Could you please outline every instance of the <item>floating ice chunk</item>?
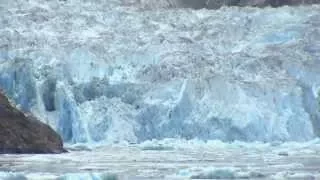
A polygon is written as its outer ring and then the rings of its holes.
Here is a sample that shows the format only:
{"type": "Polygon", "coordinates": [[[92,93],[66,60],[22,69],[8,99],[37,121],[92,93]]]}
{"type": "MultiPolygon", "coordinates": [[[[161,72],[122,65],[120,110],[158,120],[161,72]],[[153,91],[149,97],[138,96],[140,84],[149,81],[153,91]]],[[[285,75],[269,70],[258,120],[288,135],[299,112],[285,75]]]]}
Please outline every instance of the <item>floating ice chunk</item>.
{"type": "Polygon", "coordinates": [[[221,168],[195,168],[180,170],[177,174],[178,177],[182,177],[194,179],[245,179],[260,178],[264,178],[268,176],[264,174],[259,172],[253,171],[246,171],[239,168],[229,167],[223,167],[221,168]]]}
{"type": "Polygon", "coordinates": [[[59,177],[58,180],[91,180],[117,180],[119,179],[117,175],[109,173],[71,173],[59,177]]]}
{"type": "Polygon", "coordinates": [[[5,180],[27,180],[27,179],[23,174],[11,172],[0,172],[0,179],[5,180]]]}
{"type": "Polygon", "coordinates": [[[315,180],[320,177],[320,174],[311,173],[307,173],[291,172],[282,172],[278,173],[272,176],[271,179],[278,180],[286,179],[291,180],[298,180],[302,179],[309,180],[315,180]]]}

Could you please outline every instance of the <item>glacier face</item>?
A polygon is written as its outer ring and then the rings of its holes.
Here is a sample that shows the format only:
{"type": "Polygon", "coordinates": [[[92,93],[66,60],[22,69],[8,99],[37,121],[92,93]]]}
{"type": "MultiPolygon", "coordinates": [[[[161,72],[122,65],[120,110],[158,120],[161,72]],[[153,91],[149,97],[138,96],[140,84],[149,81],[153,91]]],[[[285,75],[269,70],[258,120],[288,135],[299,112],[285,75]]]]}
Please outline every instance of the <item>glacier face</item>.
{"type": "Polygon", "coordinates": [[[278,7],[288,5],[294,6],[301,5],[306,4],[304,5],[311,4],[319,4],[320,2],[319,0],[195,0],[140,0],[122,0],[123,5],[124,4],[129,4],[139,6],[142,8],[148,9],[171,8],[185,8],[200,9],[204,8],[209,9],[218,9],[224,6],[238,6],[243,7],[245,6],[264,7],[268,6],[273,7],[278,7]]]}
{"type": "Polygon", "coordinates": [[[301,141],[310,140],[320,134],[320,108],[317,100],[320,90],[320,6],[269,8],[223,8],[219,10],[163,9],[149,11],[126,5],[117,0],[91,2],[84,0],[52,1],[37,0],[16,0],[8,2],[0,0],[0,85],[11,99],[23,110],[30,111],[57,130],[68,143],[110,143],[121,142],[138,143],[146,140],[169,138],[200,139],[204,140],[215,139],[226,141],[240,140],[245,141],[301,141]]]}

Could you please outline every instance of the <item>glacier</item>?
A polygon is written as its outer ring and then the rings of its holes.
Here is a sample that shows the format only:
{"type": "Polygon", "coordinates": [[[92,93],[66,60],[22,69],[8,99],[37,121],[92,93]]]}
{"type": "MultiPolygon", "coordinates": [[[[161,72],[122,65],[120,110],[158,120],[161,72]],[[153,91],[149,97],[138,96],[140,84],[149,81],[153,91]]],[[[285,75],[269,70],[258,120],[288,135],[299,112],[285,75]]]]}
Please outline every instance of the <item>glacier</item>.
{"type": "Polygon", "coordinates": [[[154,139],[162,140],[167,138],[211,140],[218,139],[226,142],[235,141],[259,141],[266,142],[281,141],[307,141],[320,136],[320,5],[292,7],[268,8],[238,7],[223,7],[218,10],[169,9],[171,8],[148,9],[118,0],[100,1],[76,0],[56,1],[34,0],[25,1],[21,0],[0,1],[0,86],[18,107],[26,112],[30,112],[59,132],[67,143],[139,143],[154,139]]]}
{"type": "Polygon", "coordinates": [[[127,4],[136,5],[134,6],[139,6],[142,8],[148,9],[171,8],[185,8],[200,9],[204,8],[209,9],[218,9],[224,6],[236,6],[243,7],[247,6],[260,7],[264,7],[268,6],[273,7],[279,7],[287,5],[293,6],[306,5],[315,4],[319,4],[320,2],[319,0],[195,0],[140,0],[122,0],[122,3],[127,4]]]}

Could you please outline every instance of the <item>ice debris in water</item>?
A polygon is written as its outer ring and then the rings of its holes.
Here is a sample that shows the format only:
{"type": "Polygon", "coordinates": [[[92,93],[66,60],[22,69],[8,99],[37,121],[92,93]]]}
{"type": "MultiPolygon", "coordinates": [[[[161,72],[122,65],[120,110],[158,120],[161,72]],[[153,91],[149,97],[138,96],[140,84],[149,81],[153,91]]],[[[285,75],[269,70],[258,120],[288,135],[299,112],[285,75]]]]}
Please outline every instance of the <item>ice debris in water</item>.
{"type": "Polygon", "coordinates": [[[0,172],[0,176],[1,180],[39,180],[43,179],[54,180],[100,180],[118,180],[119,178],[116,174],[108,173],[69,173],[62,175],[57,175],[45,173],[34,173],[26,174],[22,173],[4,172],[0,172]]]}
{"type": "Polygon", "coordinates": [[[267,176],[262,173],[253,171],[244,171],[238,168],[230,167],[231,168],[224,167],[222,168],[199,168],[185,169],[178,172],[177,177],[184,177],[194,179],[245,179],[260,178],[264,178],[267,176]]]}

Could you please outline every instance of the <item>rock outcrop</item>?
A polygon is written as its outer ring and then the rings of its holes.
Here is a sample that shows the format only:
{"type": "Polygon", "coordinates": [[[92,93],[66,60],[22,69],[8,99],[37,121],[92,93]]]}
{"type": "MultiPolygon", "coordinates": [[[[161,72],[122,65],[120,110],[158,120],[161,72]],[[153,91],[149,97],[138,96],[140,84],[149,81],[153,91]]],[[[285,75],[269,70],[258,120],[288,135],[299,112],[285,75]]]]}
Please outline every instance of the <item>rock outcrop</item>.
{"type": "Polygon", "coordinates": [[[59,135],[53,130],[49,126],[42,123],[32,116],[26,115],[12,106],[4,94],[0,92],[0,153],[61,153],[65,151],[63,148],[63,143],[59,135]]]}

